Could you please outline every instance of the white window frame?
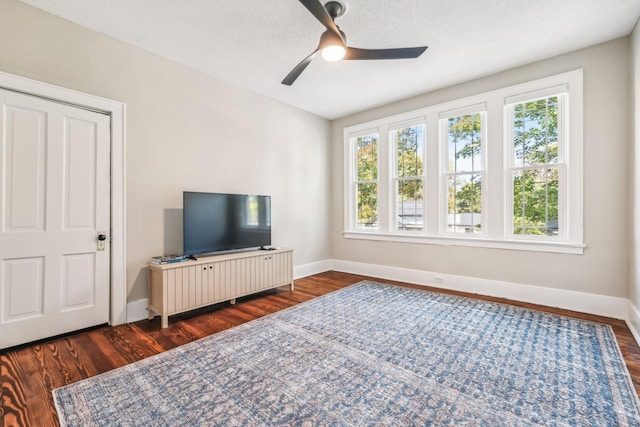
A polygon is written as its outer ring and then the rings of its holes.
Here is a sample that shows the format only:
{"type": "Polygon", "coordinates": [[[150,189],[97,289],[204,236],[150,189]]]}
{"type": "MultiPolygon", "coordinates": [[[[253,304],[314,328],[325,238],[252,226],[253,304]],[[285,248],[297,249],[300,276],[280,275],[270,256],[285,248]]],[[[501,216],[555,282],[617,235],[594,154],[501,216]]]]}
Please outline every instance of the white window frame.
{"type": "Polygon", "coordinates": [[[507,129],[505,136],[505,151],[507,155],[505,170],[506,174],[505,179],[506,188],[505,193],[505,233],[510,239],[523,240],[569,242],[567,224],[571,223],[568,219],[567,193],[568,189],[567,180],[570,170],[567,160],[567,148],[569,135],[567,128],[569,111],[568,106],[568,92],[566,86],[562,86],[555,88],[550,88],[540,91],[530,93],[526,100],[521,97],[505,99],[505,122],[507,129]],[[558,168],[559,179],[558,188],[558,226],[559,232],[558,236],[534,235],[526,235],[513,233],[513,223],[514,219],[513,212],[513,174],[515,170],[538,169],[546,166],[558,168]],[[539,100],[554,96],[558,98],[558,157],[556,162],[551,164],[520,167],[515,167],[515,149],[512,137],[514,133],[514,109],[515,105],[539,100]]]}
{"type": "Polygon", "coordinates": [[[391,171],[391,182],[389,196],[391,203],[391,212],[389,225],[389,229],[396,233],[411,235],[425,235],[427,227],[427,218],[426,214],[427,208],[427,126],[424,117],[421,117],[401,122],[397,122],[389,125],[388,129],[391,163],[390,167],[391,171]],[[417,126],[423,126],[423,139],[422,166],[423,174],[409,177],[399,177],[398,168],[398,157],[397,142],[392,134],[398,130],[417,126]],[[399,215],[398,208],[398,187],[400,180],[421,180],[423,184],[422,186],[423,218],[423,226],[422,230],[399,230],[397,226],[397,219],[399,215]]]}
{"type": "Polygon", "coordinates": [[[344,135],[347,142],[345,145],[345,157],[346,161],[345,170],[347,174],[349,183],[348,189],[345,193],[345,223],[352,224],[352,229],[360,233],[377,233],[385,229],[381,216],[380,200],[381,192],[381,155],[381,134],[378,128],[373,127],[354,131],[344,135]],[[377,135],[377,180],[366,181],[377,185],[377,208],[378,228],[366,229],[357,227],[357,202],[357,188],[358,184],[364,182],[358,180],[357,173],[357,148],[355,142],[359,137],[377,135]]]}
{"type": "Polygon", "coordinates": [[[441,194],[440,209],[440,233],[444,235],[453,236],[461,236],[459,234],[448,230],[448,177],[456,175],[469,174],[471,171],[463,171],[452,173],[448,171],[448,127],[448,119],[471,114],[480,114],[480,122],[481,126],[480,135],[481,140],[480,155],[481,170],[473,173],[475,175],[480,175],[482,180],[481,216],[482,220],[482,225],[481,232],[475,233],[465,234],[464,237],[473,239],[486,238],[488,234],[486,224],[487,215],[486,211],[488,207],[487,198],[487,164],[486,160],[487,140],[487,108],[486,103],[482,103],[444,112],[439,114],[439,140],[441,156],[440,171],[441,194]]]}
{"type": "Polygon", "coordinates": [[[561,253],[580,254],[584,253],[583,206],[583,150],[582,146],[583,106],[583,73],[580,69],[529,82],[491,91],[348,127],[344,128],[344,192],[345,196],[344,237],[354,239],[450,245],[561,253]],[[564,203],[559,225],[565,231],[563,235],[550,238],[537,238],[538,236],[517,236],[513,235],[512,199],[513,192],[509,166],[511,162],[509,105],[547,95],[566,93],[565,108],[567,116],[562,130],[565,140],[563,156],[564,180],[558,203],[564,203]],[[444,164],[442,118],[479,105],[485,105],[482,154],[485,174],[483,181],[483,232],[468,236],[459,236],[446,232],[446,217],[442,216],[447,209],[443,180],[444,164]],[[424,121],[426,128],[424,227],[420,233],[409,233],[394,229],[391,222],[396,213],[393,149],[389,132],[400,124],[409,123],[417,118],[424,121]],[[372,130],[378,133],[378,230],[364,230],[355,228],[356,212],[353,176],[354,153],[349,142],[351,138],[371,134],[372,130]]]}

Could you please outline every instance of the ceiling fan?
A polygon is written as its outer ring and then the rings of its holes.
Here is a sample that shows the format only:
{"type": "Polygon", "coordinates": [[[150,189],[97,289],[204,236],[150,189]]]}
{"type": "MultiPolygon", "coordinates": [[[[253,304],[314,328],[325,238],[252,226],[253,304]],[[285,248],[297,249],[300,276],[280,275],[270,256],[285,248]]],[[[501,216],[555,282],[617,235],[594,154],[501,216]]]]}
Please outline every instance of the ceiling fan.
{"type": "Polygon", "coordinates": [[[326,61],[337,61],[341,59],[350,60],[376,60],[417,58],[426,50],[428,46],[406,48],[384,49],[362,49],[347,46],[345,33],[335,24],[334,20],[344,14],[345,10],[344,5],[337,1],[329,1],[323,6],[319,0],[299,0],[319,22],[323,24],[327,29],[321,36],[317,49],[304,59],[287,75],[281,83],[290,87],[320,51],[326,61]]]}

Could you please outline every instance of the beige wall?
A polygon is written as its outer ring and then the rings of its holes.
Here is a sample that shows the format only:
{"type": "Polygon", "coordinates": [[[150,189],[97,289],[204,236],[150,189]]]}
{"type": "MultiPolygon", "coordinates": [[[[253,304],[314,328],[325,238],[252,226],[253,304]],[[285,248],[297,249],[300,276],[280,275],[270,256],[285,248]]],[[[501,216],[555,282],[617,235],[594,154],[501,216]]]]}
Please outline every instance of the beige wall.
{"type": "MultiPolygon", "coordinates": [[[[640,21],[637,22],[631,37],[631,102],[632,106],[631,111],[630,118],[632,133],[632,149],[633,155],[630,156],[633,180],[632,181],[633,185],[631,194],[632,208],[630,227],[633,237],[630,244],[631,250],[631,275],[629,293],[629,300],[635,305],[636,309],[640,309],[640,21]]],[[[635,324],[636,330],[640,330],[640,324],[635,324]]]]}
{"type": "Polygon", "coordinates": [[[629,278],[628,244],[631,233],[629,225],[630,155],[629,38],[620,39],[455,86],[436,91],[349,116],[332,122],[332,207],[331,252],[335,259],[377,264],[457,275],[468,276],[620,297],[626,297],[629,278]],[[584,255],[559,254],[464,247],[449,245],[409,244],[343,239],[343,141],[342,132],[344,127],[479,93],[541,78],[579,68],[584,68],[584,224],[586,247],[584,255]]]}
{"type": "Polygon", "coordinates": [[[13,0],[0,0],[0,71],[11,73],[126,103],[127,196],[126,229],[129,302],[146,296],[146,262],[150,256],[182,251],[181,207],[183,190],[268,194],[272,196],[273,245],[295,248],[294,263],[300,265],[328,259],[328,219],[329,121],[240,88],[236,87],[50,15],[13,0]]]}
{"type": "MultiPolygon", "coordinates": [[[[13,0],[0,0],[0,70],[123,102],[127,104],[127,258],[129,301],[145,297],[146,272],[144,265],[149,256],[181,251],[181,194],[183,190],[219,191],[269,194],[273,195],[274,245],[294,247],[296,266],[332,258],[624,297],[628,295],[630,249],[640,242],[640,237],[632,238],[630,194],[636,194],[631,185],[631,155],[630,98],[631,38],[625,38],[373,109],[328,123],[323,119],[220,81],[37,10],[13,0]],[[343,238],[343,186],[342,131],[343,127],[575,69],[584,68],[584,143],[585,255],[569,255],[449,246],[347,240],[343,238]]],[[[637,27],[633,42],[634,80],[639,81],[640,45],[637,27]]],[[[640,307],[640,276],[634,273],[631,294],[640,307]]],[[[636,125],[635,144],[640,142],[636,125]]],[[[640,219],[637,209],[633,219],[640,219]]],[[[636,88],[635,101],[640,99],[636,88]]]]}

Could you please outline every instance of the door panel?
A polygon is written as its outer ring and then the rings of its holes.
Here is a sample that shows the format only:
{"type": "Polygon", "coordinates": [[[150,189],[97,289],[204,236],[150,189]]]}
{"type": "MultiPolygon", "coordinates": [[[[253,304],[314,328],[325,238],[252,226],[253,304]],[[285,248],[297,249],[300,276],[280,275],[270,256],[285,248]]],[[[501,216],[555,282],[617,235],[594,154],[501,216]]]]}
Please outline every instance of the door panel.
{"type": "Polygon", "coordinates": [[[5,323],[43,316],[44,282],[43,267],[44,263],[42,257],[35,258],[15,259],[3,260],[3,268],[4,276],[2,281],[3,311],[2,321],[5,323]]]}
{"type": "Polygon", "coordinates": [[[0,184],[4,198],[1,205],[0,262],[0,349],[108,322],[109,296],[110,245],[107,239],[104,251],[97,251],[97,232],[110,230],[110,122],[108,116],[26,95],[0,90],[0,104],[2,111],[0,123],[0,184]]]}
{"type": "Polygon", "coordinates": [[[6,126],[3,150],[5,154],[4,165],[6,169],[3,174],[5,180],[3,188],[5,196],[5,202],[3,220],[3,232],[44,231],[45,212],[46,166],[45,162],[46,148],[46,113],[23,108],[16,106],[6,106],[4,113],[6,126]]]}
{"type": "Polygon", "coordinates": [[[63,287],[63,293],[62,310],[73,310],[88,307],[95,304],[95,282],[92,277],[95,277],[95,254],[64,255],[64,270],[62,283],[63,287]],[[94,284],[94,286],[89,286],[86,284],[94,284]]]}
{"type": "Polygon", "coordinates": [[[97,145],[97,127],[95,123],[71,119],[67,119],[65,137],[65,158],[64,207],[64,223],[65,229],[85,229],[94,230],[96,218],[95,169],[97,145]]]}

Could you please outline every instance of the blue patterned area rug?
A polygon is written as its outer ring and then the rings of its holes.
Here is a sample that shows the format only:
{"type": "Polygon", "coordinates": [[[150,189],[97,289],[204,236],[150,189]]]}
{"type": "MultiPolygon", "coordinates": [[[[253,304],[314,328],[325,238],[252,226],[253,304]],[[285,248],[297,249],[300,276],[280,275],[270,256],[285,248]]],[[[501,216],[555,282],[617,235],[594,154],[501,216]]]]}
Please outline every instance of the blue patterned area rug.
{"type": "Polygon", "coordinates": [[[218,425],[241,426],[290,425],[406,426],[414,425],[489,426],[640,426],[640,404],[610,326],[511,306],[372,282],[363,282],[104,374],[53,391],[62,426],[120,425],[133,426],[179,426],[218,425]]]}

